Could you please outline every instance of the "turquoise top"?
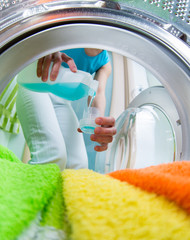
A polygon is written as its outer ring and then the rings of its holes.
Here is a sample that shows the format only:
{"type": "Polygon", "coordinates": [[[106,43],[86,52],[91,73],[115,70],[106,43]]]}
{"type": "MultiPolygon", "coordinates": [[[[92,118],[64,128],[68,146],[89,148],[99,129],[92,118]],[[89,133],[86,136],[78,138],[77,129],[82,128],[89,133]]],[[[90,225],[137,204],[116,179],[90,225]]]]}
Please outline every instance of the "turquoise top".
{"type": "MultiPolygon", "coordinates": [[[[92,74],[96,72],[103,66],[110,61],[109,58],[108,52],[105,50],[102,51],[102,52],[95,56],[89,56],[85,53],[85,49],[83,48],[75,48],[77,49],[72,49],[60,51],[63,52],[73,59],[74,60],[78,70],[81,70],[89,73],[92,74]]],[[[62,64],[63,66],[68,68],[68,66],[67,64],[63,62],[62,64]]]]}

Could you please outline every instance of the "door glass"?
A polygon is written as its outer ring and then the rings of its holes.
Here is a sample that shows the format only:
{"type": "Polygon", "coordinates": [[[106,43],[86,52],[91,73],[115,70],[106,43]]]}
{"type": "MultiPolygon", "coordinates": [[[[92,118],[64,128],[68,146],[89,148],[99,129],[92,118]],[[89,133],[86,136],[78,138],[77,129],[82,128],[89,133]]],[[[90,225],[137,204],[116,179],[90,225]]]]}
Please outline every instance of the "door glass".
{"type": "Polygon", "coordinates": [[[176,144],[174,131],[172,126],[167,116],[162,109],[155,105],[145,105],[139,108],[135,108],[127,109],[120,117],[117,121],[117,127],[118,133],[113,143],[110,153],[108,157],[110,160],[106,165],[106,172],[114,171],[118,169],[133,168],[141,168],[153,165],[157,165],[163,163],[171,162],[175,161],[175,154],[176,144]]]}

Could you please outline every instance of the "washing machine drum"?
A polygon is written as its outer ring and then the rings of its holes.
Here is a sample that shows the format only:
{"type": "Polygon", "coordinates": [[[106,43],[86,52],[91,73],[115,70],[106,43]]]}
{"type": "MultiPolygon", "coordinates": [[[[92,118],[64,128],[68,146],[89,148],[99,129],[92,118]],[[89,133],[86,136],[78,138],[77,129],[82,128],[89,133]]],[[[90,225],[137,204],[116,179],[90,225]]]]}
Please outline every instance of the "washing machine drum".
{"type": "MultiPolygon", "coordinates": [[[[153,148],[159,147],[154,151],[150,150],[152,156],[166,153],[168,161],[190,159],[190,98],[189,59],[190,55],[189,42],[189,1],[183,1],[185,5],[181,8],[178,1],[121,1],[47,1],[19,1],[0,1],[1,27],[0,42],[1,46],[0,67],[0,91],[2,92],[12,78],[29,64],[43,56],[63,49],[80,48],[100,48],[121,56],[140,65],[161,82],[158,86],[147,85],[146,89],[125,104],[123,112],[118,116],[117,123],[118,132],[111,146],[111,156],[115,157],[112,163],[104,160],[104,165],[110,166],[108,171],[120,168],[145,166],[138,163],[137,155],[148,156],[148,148],[142,146],[143,142],[154,143],[153,148]],[[118,144],[123,146],[120,150],[120,164],[116,159],[118,155],[118,144]],[[139,151],[135,153],[135,146],[139,146],[139,151]],[[154,134],[148,138],[149,134],[152,129],[154,134]],[[158,139],[155,137],[164,131],[158,139]],[[136,133],[136,137],[132,137],[132,133],[136,133]]],[[[123,91],[122,87],[113,81],[112,93],[116,89],[123,91]]],[[[120,85],[131,88],[130,80],[120,85]]],[[[97,155],[95,159],[100,159],[101,155],[97,155]]],[[[118,74],[116,69],[113,75],[118,74]]],[[[111,101],[117,101],[113,97],[111,101]]],[[[108,153],[104,158],[108,158],[108,153]]]]}

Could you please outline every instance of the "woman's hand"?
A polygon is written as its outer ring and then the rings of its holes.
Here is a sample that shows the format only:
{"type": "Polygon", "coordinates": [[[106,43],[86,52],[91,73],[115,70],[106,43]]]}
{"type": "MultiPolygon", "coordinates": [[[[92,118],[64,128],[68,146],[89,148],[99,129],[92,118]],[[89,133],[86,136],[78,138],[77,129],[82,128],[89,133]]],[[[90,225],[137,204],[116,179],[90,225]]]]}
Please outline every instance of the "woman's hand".
{"type": "Polygon", "coordinates": [[[68,56],[64,53],[60,52],[57,52],[46,56],[39,59],[37,65],[37,76],[41,78],[43,82],[46,82],[48,79],[49,67],[50,69],[51,62],[53,62],[52,71],[51,69],[50,78],[51,81],[55,81],[58,75],[61,64],[63,62],[67,63],[69,67],[72,72],[77,72],[77,68],[73,59],[68,56]]]}
{"type": "MultiPolygon", "coordinates": [[[[94,135],[93,133],[90,137],[91,140],[96,142],[100,144],[100,145],[95,146],[94,150],[98,152],[101,152],[107,150],[108,146],[108,144],[112,142],[113,141],[113,137],[116,133],[115,123],[115,119],[112,117],[99,117],[95,119],[96,124],[100,125],[100,127],[96,127],[94,131],[94,135]]],[[[79,132],[83,132],[79,129],[78,130],[79,132]]]]}
{"type": "MultiPolygon", "coordinates": [[[[90,137],[91,140],[100,144],[98,147],[98,145],[94,147],[94,150],[98,152],[101,152],[107,150],[108,146],[108,144],[112,142],[113,141],[113,137],[116,133],[115,123],[115,119],[112,117],[99,117],[95,119],[95,123],[98,125],[100,125],[100,127],[96,127],[94,131],[94,135],[93,133],[90,137]]],[[[78,129],[79,132],[82,132],[81,129],[78,129]]]]}

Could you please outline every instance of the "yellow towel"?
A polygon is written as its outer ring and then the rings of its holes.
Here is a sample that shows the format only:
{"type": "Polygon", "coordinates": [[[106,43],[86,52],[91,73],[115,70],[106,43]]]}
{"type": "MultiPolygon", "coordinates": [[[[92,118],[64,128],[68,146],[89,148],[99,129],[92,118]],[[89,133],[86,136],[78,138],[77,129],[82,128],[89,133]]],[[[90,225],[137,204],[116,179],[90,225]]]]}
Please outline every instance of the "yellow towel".
{"type": "Polygon", "coordinates": [[[159,196],[153,193],[149,193],[127,183],[114,179],[109,176],[96,173],[90,170],[66,170],[62,173],[63,179],[63,195],[65,200],[66,214],[71,227],[71,240],[125,240],[129,239],[134,240],[190,240],[190,216],[173,202],[168,200],[162,196],[159,196]]]}

